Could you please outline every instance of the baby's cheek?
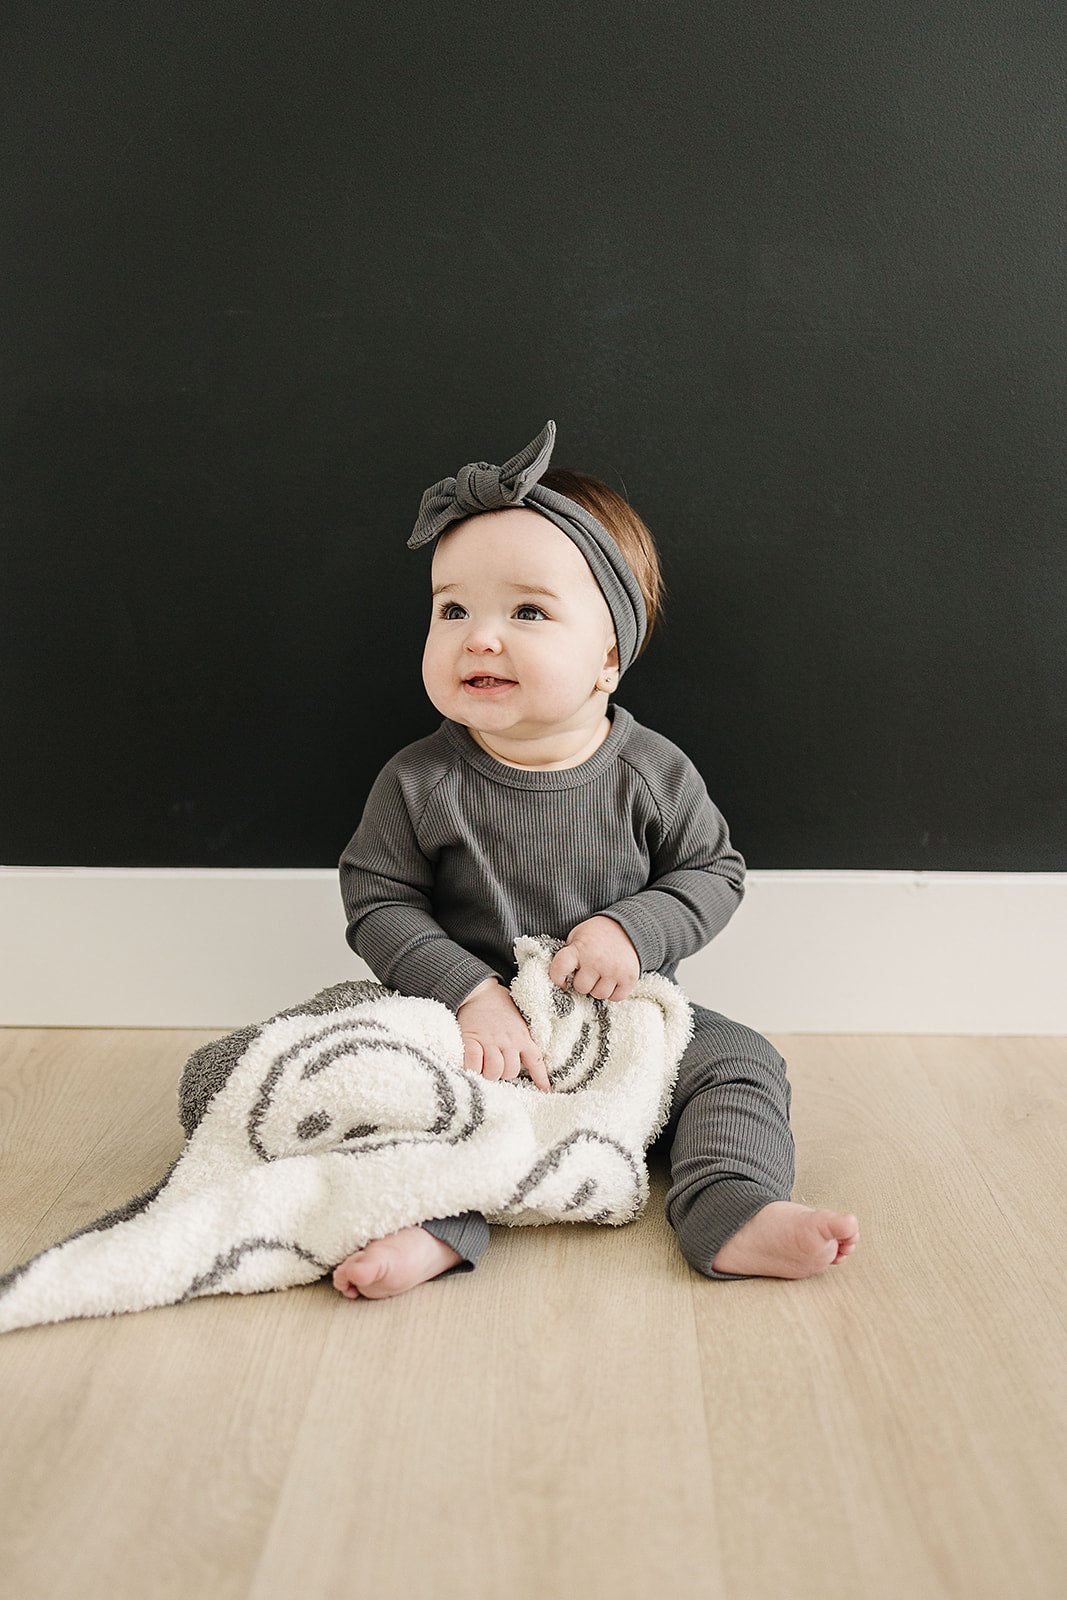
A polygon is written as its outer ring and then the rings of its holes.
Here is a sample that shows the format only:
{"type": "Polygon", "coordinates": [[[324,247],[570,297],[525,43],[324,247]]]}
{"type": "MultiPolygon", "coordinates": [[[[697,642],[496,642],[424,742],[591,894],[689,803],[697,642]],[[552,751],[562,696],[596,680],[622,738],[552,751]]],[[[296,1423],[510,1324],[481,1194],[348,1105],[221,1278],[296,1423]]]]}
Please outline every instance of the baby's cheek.
{"type": "Polygon", "coordinates": [[[422,676],[424,687],[429,698],[438,710],[442,710],[442,702],[450,686],[450,678],[441,657],[441,653],[429,640],[423,655],[422,676]]]}

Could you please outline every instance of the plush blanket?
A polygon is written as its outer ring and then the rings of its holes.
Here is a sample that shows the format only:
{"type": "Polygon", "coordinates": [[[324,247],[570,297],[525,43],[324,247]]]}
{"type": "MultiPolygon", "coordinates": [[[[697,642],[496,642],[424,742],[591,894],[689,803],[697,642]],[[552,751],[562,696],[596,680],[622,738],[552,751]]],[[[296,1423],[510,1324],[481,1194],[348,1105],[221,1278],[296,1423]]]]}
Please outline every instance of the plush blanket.
{"type": "Polygon", "coordinates": [[[313,1281],[370,1240],[426,1220],[479,1209],[493,1223],[515,1225],[581,1220],[618,1224],[632,1220],[648,1199],[645,1150],[665,1122],[678,1065],[691,1032],[691,1011],[681,989],[657,975],[642,977],[630,1000],[608,1003],[558,989],[547,977],[556,942],[524,936],[514,944],[518,971],[510,991],[543,1053],[555,1093],[546,1095],[528,1079],[492,1082],[463,1069],[460,1031],[454,1013],[437,1001],[403,997],[373,982],[344,982],[269,1020],[204,1046],[191,1056],[182,1073],[178,1109],[188,1140],[173,1167],[154,1187],[0,1278],[0,1332],[33,1324],[176,1304],[205,1294],[272,1291],[313,1281]]]}

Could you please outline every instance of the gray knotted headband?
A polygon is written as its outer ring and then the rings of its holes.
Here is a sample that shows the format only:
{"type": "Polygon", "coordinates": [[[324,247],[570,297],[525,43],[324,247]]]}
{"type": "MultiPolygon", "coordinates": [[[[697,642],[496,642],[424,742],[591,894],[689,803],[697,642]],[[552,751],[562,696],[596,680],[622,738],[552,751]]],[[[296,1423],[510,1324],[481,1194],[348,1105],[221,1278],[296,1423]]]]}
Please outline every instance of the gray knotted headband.
{"type": "Polygon", "coordinates": [[[642,593],[634,575],[613,537],[591,513],[569,498],[539,484],[548,466],[555,440],[555,423],[549,420],[540,434],[517,455],[500,467],[483,462],[472,463],[424,491],[415,527],[407,543],[412,550],[431,542],[452,523],[478,513],[516,507],[533,509],[558,526],[579,548],[606,600],[615,627],[620,676],[636,657],[646,633],[646,612],[642,593]]]}

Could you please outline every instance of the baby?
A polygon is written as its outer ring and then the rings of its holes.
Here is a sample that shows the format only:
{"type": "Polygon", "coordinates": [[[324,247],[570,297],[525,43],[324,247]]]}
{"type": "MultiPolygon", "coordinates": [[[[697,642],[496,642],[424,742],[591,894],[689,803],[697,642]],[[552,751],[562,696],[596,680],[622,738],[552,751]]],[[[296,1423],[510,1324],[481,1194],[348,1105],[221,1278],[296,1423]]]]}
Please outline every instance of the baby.
{"type": "MultiPolygon", "coordinates": [[[[437,998],[457,1012],[467,1069],[498,1081],[526,1073],[542,1091],[552,1092],[544,1062],[506,986],[515,973],[513,940],[526,932],[566,940],[549,967],[552,982],[610,1003],[628,998],[643,970],[667,975],[724,927],[743,896],[744,864],[696,769],[680,749],[610,701],[622,673],[642,652],[660,606],[659,566],[651,534],[627,502],[593,477],[547,469],[556,433],[552,423],[503,468],[474,463],[425,491],[410,546],[436,541],[432,562],[433,610],[423,660],[423,684],[444,720],[436,733],[401,750],[380,772],[339,868],[350,943],[384,984],[404,994],[437,998]]],[[[671,1184],[665,1210],[687,1262],[708,1277],[808,1277],[846,1258],[860,1233],[855,1216],[790,1202],[794,1168],[786,1065],[768,1041],[747,1027],[694,1004],[694,1031],[680,1066],[664,1138],[670,1141],[671,1184]]],[[[403,1229],[353,1252],[333,1273],[336,1288],[349,1297],[389,1297],[450,1270],[473,1270],[490,1237],[484,1217],[472,1212],[403,1229]]]]}

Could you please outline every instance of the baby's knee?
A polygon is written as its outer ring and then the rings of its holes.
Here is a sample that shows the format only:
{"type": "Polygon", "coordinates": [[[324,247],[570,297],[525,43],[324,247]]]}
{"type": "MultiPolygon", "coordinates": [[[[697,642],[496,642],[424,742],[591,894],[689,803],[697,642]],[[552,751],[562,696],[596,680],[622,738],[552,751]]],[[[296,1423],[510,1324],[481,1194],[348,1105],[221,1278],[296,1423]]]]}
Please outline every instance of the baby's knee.
{"type": "Polygon", "coordinates": [[[769,1040],[751,1028],[741,1026],[738,1031],[743,1040],[742,1051],[743,1055],[757,1062],[773,1075],[785,1080],[787,1076],[787,1066],[783,1057],[769,1040]]]}
{"type": "Polygon", "coordinates": [[[713,1013],[701,1010],[697,1015],[694,1033],[681,1064],[679,1080],[687,1082],[692,1093],[701,1087],[741,1079],[755,1080],[776,1088],[788,1098],[790,1093],[786,1061],[770,1041],[750,1027],[713,1013]]]}

